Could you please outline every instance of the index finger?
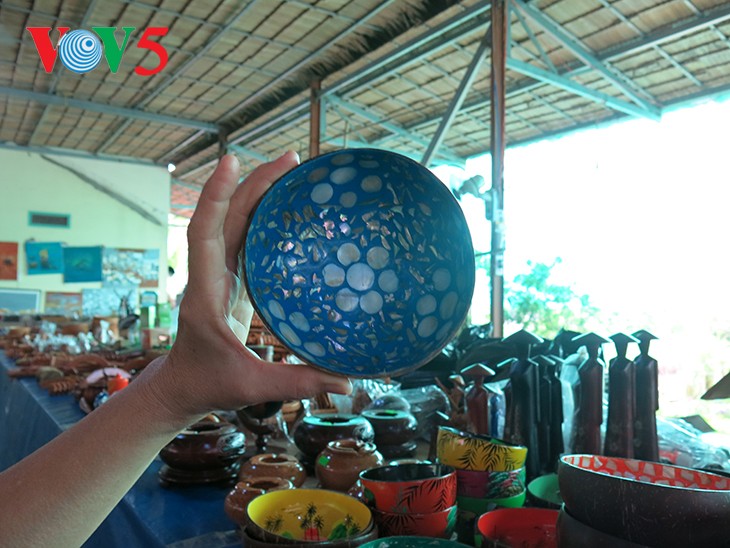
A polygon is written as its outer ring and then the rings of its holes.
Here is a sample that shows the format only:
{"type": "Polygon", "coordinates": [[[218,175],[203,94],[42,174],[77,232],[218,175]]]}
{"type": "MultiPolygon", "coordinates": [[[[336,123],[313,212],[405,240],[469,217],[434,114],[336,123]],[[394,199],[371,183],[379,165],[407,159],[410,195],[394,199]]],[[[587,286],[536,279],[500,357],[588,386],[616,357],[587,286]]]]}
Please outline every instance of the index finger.
{"type": "Polygon", "coordinates": [[[189,278],[191,284],[207,284],[226,276],[225,247],[223,229],[231,198],[236,190],[240,171],[238,160],[234,155],[225,155],[221,159],[216,169],[203,188],[197,206],[189,224],[187,233],[189,245],[189,278]]]}

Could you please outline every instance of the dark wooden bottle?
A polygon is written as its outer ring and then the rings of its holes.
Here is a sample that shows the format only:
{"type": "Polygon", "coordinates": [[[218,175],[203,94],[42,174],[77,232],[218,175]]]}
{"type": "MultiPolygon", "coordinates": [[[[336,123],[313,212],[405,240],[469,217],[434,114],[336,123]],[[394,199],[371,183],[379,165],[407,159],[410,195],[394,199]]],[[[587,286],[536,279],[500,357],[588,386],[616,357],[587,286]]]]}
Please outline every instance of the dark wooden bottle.
{"type": "Polygon", "coordinates": [[[532,345],[544,342],[541,338],[525,330],[521,330],[505,339],[504,342],[513,346],[517,356],[510,365],[509,396],[507,414],[509,438],[506,440],[513,444],[525,445],[528,449],[526,464],[527,479],[537,477],[540,473],[540,451],[537,425],[540,421],[540,390],[539,367],[537,363],[530,358],[530,349],[532,345]]]}
{"type": "Polygon", "coordinates": [[[656,419],[656,412],[659,407],[658,380],[658,362],[648,354],[650,341],[658,338],[645,330],[640,330],[632,334],[639,342],[640,355],[634,360],[636,366],[636,411],[634,431],[634,456],[638,459],[652,461],[659,461],[659,455],[656,419]]]}
{"type": "Polygon", "coordinates": [[[616,333],[610,337],[615,345],[617,356],[609,362],[608,383],[608,413],[604,451],[604,455],[627,458],[634,458],[634,428],[636,399],[635,382],[635,363],[626,357],[627,347],[630,342],[640,342],[635,337],[620,333],[616,333]]]}
{"type": "Polygon", "coordinates": [[[577,396],[575,404],[572,433],[571,452],[578,454],[601,454],[602,449],[601,440],[601,425],[603,421],[603,414],[602,409],[604,364],[599,357],[601,345],[610,341],[593,333],[587,333],[576,338],[575,342],[585,346],[589,356],[578,366],[578,381],[575,392],[577,396]]]}

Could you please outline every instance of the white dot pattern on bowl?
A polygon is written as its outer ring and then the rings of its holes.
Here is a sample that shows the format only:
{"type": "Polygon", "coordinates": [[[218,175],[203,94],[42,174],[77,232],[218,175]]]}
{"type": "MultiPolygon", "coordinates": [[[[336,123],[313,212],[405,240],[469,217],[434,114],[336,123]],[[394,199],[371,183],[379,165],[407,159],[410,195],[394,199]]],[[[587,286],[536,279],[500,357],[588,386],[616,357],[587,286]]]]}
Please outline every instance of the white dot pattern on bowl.
{"type": "Polygon", "coordinates": [[[402,156],[371,149],[353,149],[320,156],[290,171],[265,194],[251,219],[246,238],[246,281],[253,304],[267,324],[294,353],[323,368],[355,376],[375,376],[398,373],[420,365],[432,357],[450,340],[466,316],[474,285],[474,258],[468,229],[458,204],[445,186],[420,165],[402,156]]]}

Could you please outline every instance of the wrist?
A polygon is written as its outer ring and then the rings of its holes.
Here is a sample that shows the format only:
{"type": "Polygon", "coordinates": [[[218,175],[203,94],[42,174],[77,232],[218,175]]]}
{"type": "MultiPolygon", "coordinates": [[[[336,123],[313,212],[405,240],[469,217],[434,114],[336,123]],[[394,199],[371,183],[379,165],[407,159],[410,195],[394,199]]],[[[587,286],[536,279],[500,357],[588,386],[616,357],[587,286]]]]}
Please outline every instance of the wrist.
{"type": "Polygon", "coordinates": [[[170,431],[176,433],[205,416],[206,412],[193,410],[190,405],[190,394],[185,394],[180,379],[176,378],[174,364],[175,356],[171,353],[154,360],[147,366],[136,381],[132,385],[137,384],[149,413],[153,416],[159,424],[169,427],[170,431]]]}

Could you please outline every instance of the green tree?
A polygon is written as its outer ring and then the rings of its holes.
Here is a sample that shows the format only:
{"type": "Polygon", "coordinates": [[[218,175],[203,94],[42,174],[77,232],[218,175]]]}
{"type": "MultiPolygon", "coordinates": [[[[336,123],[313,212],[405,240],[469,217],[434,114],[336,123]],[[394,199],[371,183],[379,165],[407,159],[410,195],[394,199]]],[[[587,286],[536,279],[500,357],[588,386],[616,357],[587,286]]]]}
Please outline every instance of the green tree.
{"type": "Polygon", "coordinates": [[[578,331],[584,330],[587,321],[598,313],[598,309],[591,304],[588,295],[579,295],[569,286],[551,283],[550,278],[554,267],[562,262],[560,258],[556,258],[552,264],[528,261],[529,272],[517,275],[511,284],[505,286],[505,318],[540,336],[553,339],[561,327],[578,331]]]}

